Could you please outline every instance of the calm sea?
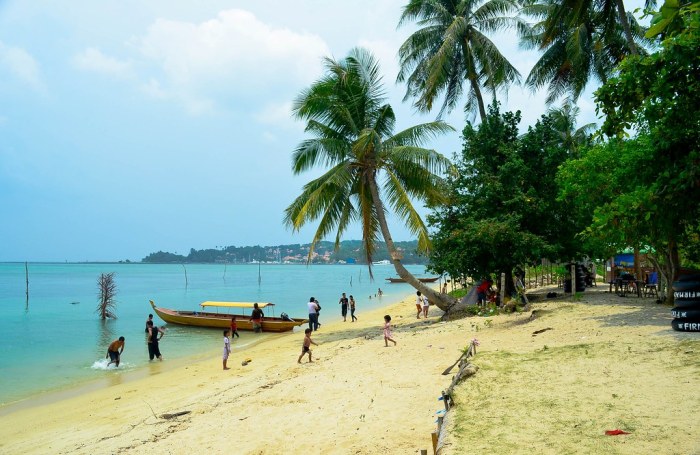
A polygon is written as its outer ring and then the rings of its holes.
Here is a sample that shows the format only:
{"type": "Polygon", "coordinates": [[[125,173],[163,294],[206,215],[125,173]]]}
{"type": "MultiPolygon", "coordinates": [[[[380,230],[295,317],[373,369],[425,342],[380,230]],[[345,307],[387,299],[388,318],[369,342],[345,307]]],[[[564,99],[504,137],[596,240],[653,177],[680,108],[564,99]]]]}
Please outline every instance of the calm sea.
{"type": "MultiPolygon", "coordinates": [[[[343,291],[356,297],[359,317],[364,309],[384,306],[403,298],[413,290],[406,284],[385,284],[385,278],[396,275],[392,266],[374,266],[374,282],[370,281],[366,265],[239,265],[199,264],[195,265],[129,264],[68,264],[32,263],[28,265],[29,299],[26,298],[25,264],[0,262],[0,406],[45,392],[69,387],[81,383],[146,368],[149,363],[144,333],[146,316],[153,311],[147,301],[154,300],[156,305],[176,309],[196,309],[203,300],[275,302],[275,315],[285,312],[292,317],[306,317],[308,297],[315,296],[322,306],[321,322],[340,319],[338,298],[343,291]],[[101,321],[96,312],[99,274],[114,272],[117,289],[116,320],[101,321]],[[108,344],[121,335],[127,339],[120,369],[106,368],[105,354],[108,344]],[[385,292],[381,299],[374,297],[379,287],[385,292]]],[[[221,349],[221,330],[190,328],[170,325],[160,345],[165,361],[200,354],[212,355],[221,349]]],[[[252,342],[253,333],[242,332],[240,340],[236,339],[234,349],[252,342]]],[[[411,273],[424,274],[424,266],[408,266],[411,273]]],[[[156,317],[157,325],[165,324],[156,317]]]]}

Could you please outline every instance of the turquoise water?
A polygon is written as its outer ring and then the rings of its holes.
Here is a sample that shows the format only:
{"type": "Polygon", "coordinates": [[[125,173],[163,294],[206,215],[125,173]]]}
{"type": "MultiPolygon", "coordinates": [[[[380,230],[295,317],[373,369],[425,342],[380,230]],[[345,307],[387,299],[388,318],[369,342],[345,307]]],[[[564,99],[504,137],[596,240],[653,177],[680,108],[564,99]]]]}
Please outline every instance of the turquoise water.
{"type": "MultiPolygon", "coordinates": [[[[149,364],[144,334],[145,319],[152,310],[148,302],[153,299],[157,306],[178,309],[196,309],[201,302],[208,300],[274,302],[276,316],[285,311],[292,317],[306,317],[309,296],[315,296],[322,306],[321,322],[340,319],[338,300],[341,292],[355,295],[359,318],[364,309],[380,307],[401,299],[413,291],[407,284],[385,284],[385,277],[396,276],[392,266],[374,266],[374,282],[370,282],[366,266],[356,265],[230,265],[208,264],[186,265],[136,264],[29,264],[29,300],[26,299],[25,266],[19,263],[0,263],[0,379],[0,406],[45,392],[144,368],[149,364]],[[96,312],[99,274],[114,272],[117,289],[116,320],[101,321],[96,312]],[[120,369],[106,368],[105,354],[108,344],[121,335],[127,339],[120,369]],[[381,299],[374,297],[379,286],[385,293],[381,299]]],[[[201,329],[169,325],[160,346],[165,361],[201,353],[215,354],[221,347],[221,330],[201,329]]],[[[234,343],[239,348],[252,341],[255,334],[244,332],[234,343]]],[[[411,272],[419,275],[425,272],[423,266],[407,266],[411,272]]],[[[157,325],[165,324],[156,317],[157,325]]]]}

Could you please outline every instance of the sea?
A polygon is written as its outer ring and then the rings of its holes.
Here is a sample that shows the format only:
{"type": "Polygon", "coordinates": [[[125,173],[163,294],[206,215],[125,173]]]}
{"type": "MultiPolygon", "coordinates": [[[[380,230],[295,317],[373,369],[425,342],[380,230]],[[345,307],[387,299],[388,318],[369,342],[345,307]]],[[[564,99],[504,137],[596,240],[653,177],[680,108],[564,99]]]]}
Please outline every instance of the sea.
{"type": "MultiPolygon", "coordinates": [[[[408,284],[388,284],[384,278],[396,276],[393,266],[381,265],[372,267],[374,277],[371,281],[366,265],[215,264],[76,263],[27,263],[0,263],[0,410],[28,399],[88,384],[106,384],[119,382],[122,375],[139,371],[143,374],[157,373],[149,362],[144,329],[148,314],[153,312],[148,300],[153,300],[158,307],[196,311],[202,301],[274,302],[274,316],[285,312],[291,317],[307,318],[307,303],[313,295],[321,304],[320,323],[341,319],[338,301],[342,292],[355,296],[360,319],[363,311],[393,304],[413,292],[408,284]],[[96,311],[98,302],[98,277],[104,273],[113,273],[116,286],[116,319],[101,320],[96,311]],[[122,335],[127,340],[119,369],[107,365],[106,352],[109,343],[122,335]]],[[[165,362],[200,356],[204,358],[216,355],[222,347],[222,330],[178,326],[164,323],[155,315],[156,326],[166,325],[166,334],[159,345],[165,362]]],[[[242,333],[234,342],[234,353],[267,336],[295,336],[289,335],[242,333]]],[[[419,277],[426,273],[423,265],[410,265],[406,268],[419,277]]]]}

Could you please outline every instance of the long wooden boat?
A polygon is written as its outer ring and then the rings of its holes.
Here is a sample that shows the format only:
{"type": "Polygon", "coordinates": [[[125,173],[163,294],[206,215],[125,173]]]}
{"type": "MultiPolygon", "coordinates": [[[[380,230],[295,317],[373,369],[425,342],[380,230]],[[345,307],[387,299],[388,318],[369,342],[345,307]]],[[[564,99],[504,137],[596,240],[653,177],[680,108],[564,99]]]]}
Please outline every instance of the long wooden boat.
{"type": "MultiPolygon", "coordinates": [[[[253,330],[253,326],[250,320],[250,314],[233,313],[225,310],[230,308],[245,309],[253,309],[254,303],[248,302],[215,302],[209,301],[201,303],[202,311],[190,311],[176,310],[159,307],[151,300],[150,304],[155,312],[164,322],[190,326],[217,328],[225,329],[230,327],[232,316],[236,317],[237,326],[239,330],[253,330]],[[211,311],[210,308],[216,308],[218,311],[211,311]],[[218,309],[225,309],[219,312],[218,309]]],[[[302,319],[266,316],[262,319],[262,332],[280,332],[291,331],[294,327],[308,323],[308,319],[302,319]]],[[[259,302],[258,305],[261,309],[275,306],[271,302],[259,302]]]]}
{"type": "MultiPolygon", "coordinates": [[[[425,277],[423,278],[418,278],[419,281],[425,283],[432,283],[437,281],[440,277],[425,277]]],[[[385,278],[391,283],[405,283],[406,281],[402,278],[385,278]]]]}

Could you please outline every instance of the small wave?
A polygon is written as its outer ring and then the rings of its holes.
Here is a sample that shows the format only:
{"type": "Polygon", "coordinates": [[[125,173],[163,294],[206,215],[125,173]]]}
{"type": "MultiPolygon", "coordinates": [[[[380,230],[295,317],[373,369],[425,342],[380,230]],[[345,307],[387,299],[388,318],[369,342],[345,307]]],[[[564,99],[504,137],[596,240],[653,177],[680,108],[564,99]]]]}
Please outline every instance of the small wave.
{"type": "Polygon", "coordinates": [[[114,363],[108,365],[110,361],[106,359],[97,360],[92,364],[91,369],[98,370],[102,370],[106,371],[120,369],[118,370],[128,369],[134,366],[126,362],[120,362],[120,366],[117,368],[114,363]]]}

